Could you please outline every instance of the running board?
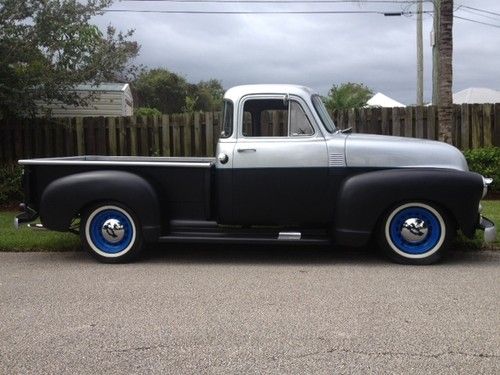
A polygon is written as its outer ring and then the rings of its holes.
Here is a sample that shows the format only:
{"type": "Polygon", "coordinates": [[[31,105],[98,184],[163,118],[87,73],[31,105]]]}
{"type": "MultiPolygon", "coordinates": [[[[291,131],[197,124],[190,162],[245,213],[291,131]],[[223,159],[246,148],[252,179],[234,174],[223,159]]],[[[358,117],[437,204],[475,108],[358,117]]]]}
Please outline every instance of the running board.
{"type": "Polygon", "coordinates": [[[226,243],[237,244],[276,244],[299,245],[326,245],[331,244],[330,238],[326,236],[307,237],[303,237],[300,232],[281,232],[277,235],[238,235],[234,233],[213,233],[191,232],[174,232],[169,235],[160,237],[158,242],[167,243],[214,243],[222,244],[226,243]]]}

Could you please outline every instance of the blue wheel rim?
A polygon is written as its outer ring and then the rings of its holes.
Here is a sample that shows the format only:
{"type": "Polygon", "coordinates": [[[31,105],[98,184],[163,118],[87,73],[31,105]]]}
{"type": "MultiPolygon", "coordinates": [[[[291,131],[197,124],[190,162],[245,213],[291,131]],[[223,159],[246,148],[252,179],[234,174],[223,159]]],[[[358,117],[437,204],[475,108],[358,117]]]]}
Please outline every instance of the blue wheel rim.
{"type": "Polygon", "coordinates": [[[402,252],[412,255],[417,255],[424,254],[434,249],[439,242],[441,237],[442,228],[439,220],[434,213],[427,209],[422,207],[415,206],[405,208],[398,212],[392,219],[389,225],[389,232],[390,238],[394,245],[402,252]],[[405,221],[412,218],[422,219],[427,224],[428,232],[427,236],[421,242],[410,242],[405,239],[402,234],[403,225],[405,221]]]}
{"type": "Polygon", "coordinates": [[[105,210],[98,212],[91,220],[89,228],[89,233],[92,243],[101,251],[108,254],[115,254],[124,251],[131,243],[133,236],[133,226],[129,218],[123,212],[113,209],[105,209],[105,210]],[[124,233],[123,238],[119,241],[114,243],[107,240],[102,233],[102,228],[105,222],[110,219],[114,219],[119,221],[122,224],[124,233]]]}

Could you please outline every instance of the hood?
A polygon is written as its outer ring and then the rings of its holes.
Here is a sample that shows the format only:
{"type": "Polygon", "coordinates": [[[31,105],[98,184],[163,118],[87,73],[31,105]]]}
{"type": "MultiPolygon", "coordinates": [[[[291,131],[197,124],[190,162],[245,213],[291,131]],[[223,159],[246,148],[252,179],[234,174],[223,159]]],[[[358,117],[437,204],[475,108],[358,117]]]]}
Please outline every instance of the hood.
{"type": "Polygon", "coordinates": [[[346,165],[352,167],[425,167],[453,169],[467,171],[468,167],[465,158],[460,150],[446,143],[435,141],[403,137],[388,136],[365,134],[349,134],[346,139],[345,144],[346,165]]]}

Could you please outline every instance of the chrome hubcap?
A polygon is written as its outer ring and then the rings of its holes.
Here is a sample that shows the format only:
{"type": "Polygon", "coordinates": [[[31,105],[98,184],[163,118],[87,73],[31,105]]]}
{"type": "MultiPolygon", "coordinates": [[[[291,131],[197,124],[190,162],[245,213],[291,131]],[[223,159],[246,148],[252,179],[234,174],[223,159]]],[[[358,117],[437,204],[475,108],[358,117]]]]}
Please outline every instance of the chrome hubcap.
{"type": "Polygon", "coordinates": [[[424,241],[428,235],[428,227],[424,220],[417,218],[410,218],[405,221],[401,229],[401,234],[404,240],[410,243],[416,243],[424,241]]]}
{"type": "Polygon", "coordinates": [[[125,234],[125,232],[122,224],[119,220],[115,219],[109,219],[104,222],[101,231],[104,239],[110,243],[116,243],[122,240],[125,234]]]}

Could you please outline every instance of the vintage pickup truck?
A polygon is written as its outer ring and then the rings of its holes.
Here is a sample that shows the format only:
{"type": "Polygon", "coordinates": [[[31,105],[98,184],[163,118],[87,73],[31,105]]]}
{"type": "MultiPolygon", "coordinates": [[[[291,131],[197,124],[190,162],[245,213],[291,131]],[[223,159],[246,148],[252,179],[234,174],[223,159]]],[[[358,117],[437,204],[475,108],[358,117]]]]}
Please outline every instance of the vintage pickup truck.
{"type": "Polygon", "coordinates": [[[375,239],[382,250],[394,261],[413,264],[428,264],[439,260],[459,229],[470,238],[478,228],[483,229],[485,241],[494,241],[495,225],[480,214],[480,202],[492,180],[469,171],[462,153],[450,145],[428,140],[361,134],[337,129],[318,95],[308,88],[292,85],[248,85],[231,88],[224,96],[223,123],[215,158],[128,157],[88,156],[19,160],[24,169],[25,203],[21,204],[22,213],[17,216],[15,225],[33,221],[39,216],[42,223],[33,225],[57,231],[72,231],[80,234],[84,247],[101,262],[117,262],[129,260],[139,254],[146,243],[169,242],[284,244],[329,244],[359,246],[375,239]],[[279,114],[284,120],[279,128],[270,127],[269,116],[279,114]]]}

